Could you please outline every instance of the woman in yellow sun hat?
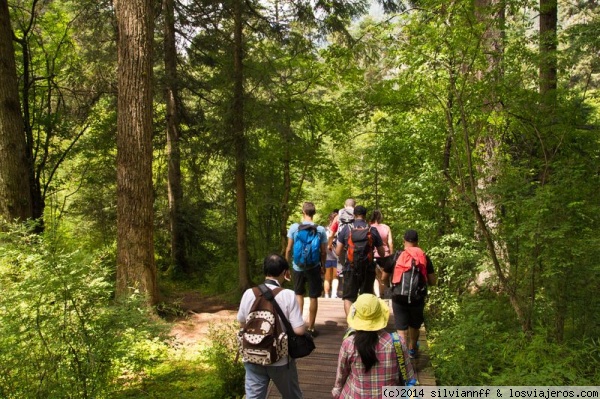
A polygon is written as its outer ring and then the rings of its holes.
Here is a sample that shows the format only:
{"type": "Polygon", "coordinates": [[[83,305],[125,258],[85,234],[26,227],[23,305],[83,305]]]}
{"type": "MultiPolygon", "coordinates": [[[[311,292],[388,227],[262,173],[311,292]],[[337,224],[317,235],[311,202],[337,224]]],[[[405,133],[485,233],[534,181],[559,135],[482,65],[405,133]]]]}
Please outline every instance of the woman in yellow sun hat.
{"type": "Polygon", "coordinates": [[[391,334],[385,331],[389,317],[389,309],[386,303],[372,294],[361,294],[352,306],[347,318],[348,324],[355,332],[345,338],[340,349],[338,360],[338,366],[335,384],[332,390],[333,398],[378,398],[382,398],[382,386],[394,386],[405,385],[400,381],[398,359],[391,334]]]}

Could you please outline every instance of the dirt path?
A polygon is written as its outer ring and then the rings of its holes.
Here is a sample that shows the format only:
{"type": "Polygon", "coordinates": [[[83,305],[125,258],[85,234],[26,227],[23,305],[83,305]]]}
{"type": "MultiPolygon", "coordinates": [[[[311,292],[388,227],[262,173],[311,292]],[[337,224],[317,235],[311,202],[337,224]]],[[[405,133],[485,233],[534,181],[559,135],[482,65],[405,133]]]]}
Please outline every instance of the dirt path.
{"type": "Polygon", "coordinates": [[[198,292],[186,292],[178,295],[174,301],[186,315],[176,319],[170,333],[177,343],[186,346],[194,346],[199,342],[206,339],[209,329],[210,323],[226,323],[231,321],[235,321],[237,313],[237,306],[229,304],[218,298],[202,297],[198,292]]]}

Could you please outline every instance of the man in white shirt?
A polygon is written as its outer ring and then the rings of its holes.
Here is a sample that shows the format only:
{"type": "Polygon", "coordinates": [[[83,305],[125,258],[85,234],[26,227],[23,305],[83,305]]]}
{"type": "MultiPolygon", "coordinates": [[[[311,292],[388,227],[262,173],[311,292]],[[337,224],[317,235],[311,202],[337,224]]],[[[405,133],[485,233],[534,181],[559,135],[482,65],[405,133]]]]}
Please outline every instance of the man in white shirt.
{"type": "MultiPolygon", "coordinates": [[[[302,399],[295,359],[286,356],[272,364],[266,366],[245,362],[244,366],[246,371],[245,382],[246,399],[261,399],[266,398],[269,381],[273,381],[283,398],[302,399]]],[[[305,334],[306,328],[294,291],[288,289],[284,289],[275,296],[275,300],[287,318],[296,334],[301,335],[305,334]]],[[[271,254],[265,258],[263,265],[266,286],[273,289],[281,286],[285,280],[290,278],[289,264],[286,259],[277,254],[271,254]]],[[[252,289],[247,289],[242,298],[237,317],[241,327],[244,327],[249,313],[256,298],[252,289]]]]}

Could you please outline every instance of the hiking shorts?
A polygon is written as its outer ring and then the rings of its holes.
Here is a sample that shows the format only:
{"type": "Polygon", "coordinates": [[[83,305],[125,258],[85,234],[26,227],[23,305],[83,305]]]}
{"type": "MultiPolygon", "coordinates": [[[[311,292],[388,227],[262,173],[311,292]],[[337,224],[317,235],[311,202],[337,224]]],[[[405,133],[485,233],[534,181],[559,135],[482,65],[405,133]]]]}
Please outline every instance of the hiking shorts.
{"type": "Polygon", "coordinates": [[[346,265],[343,270],[343,293],[342,298],[345,300],[349,300],[352,302],[356,301],[359,294],[368,293],[374,294],[375,268],[374,262],[373,265],[367,269],[365,274],[362,276],[357,276],[349,265],[346,265]]]}
{"type": "Polygon", "coordinates": [[[306,270],[300,272],[293,269],[293,275],[294,291],[296,295],[300,295],[304,296],[305,292],[305,287],[308,282],[308,293],[310,298],[316,298],[320,297],[323,290],[323,280],[321,274],[321,268],[322,267],[318,266],[313,268],[306,270]]]}
{"type": "Polygon", "coordinates": [[[425,302],[423,301],[412,304],[405,303],[394,301],[392,301],[392,305],[394,316],[394,321],[396,330],[406,330],[410,327],[416,329],[420,328],[424,321],[424,310],[425,302]]]}

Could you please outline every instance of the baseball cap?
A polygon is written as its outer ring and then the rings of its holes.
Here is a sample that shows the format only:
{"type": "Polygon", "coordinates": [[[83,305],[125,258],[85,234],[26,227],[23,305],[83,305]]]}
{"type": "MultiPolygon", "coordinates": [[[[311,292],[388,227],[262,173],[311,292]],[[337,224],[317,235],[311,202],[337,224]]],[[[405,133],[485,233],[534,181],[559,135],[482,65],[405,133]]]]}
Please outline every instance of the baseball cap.
{"type": "Polygon", "coordinates": [[[418,235],[417,231],[410,229],[406,231],[404,235],[404,240],[411,243],[417,243],[418,241],[418,235]]]}

